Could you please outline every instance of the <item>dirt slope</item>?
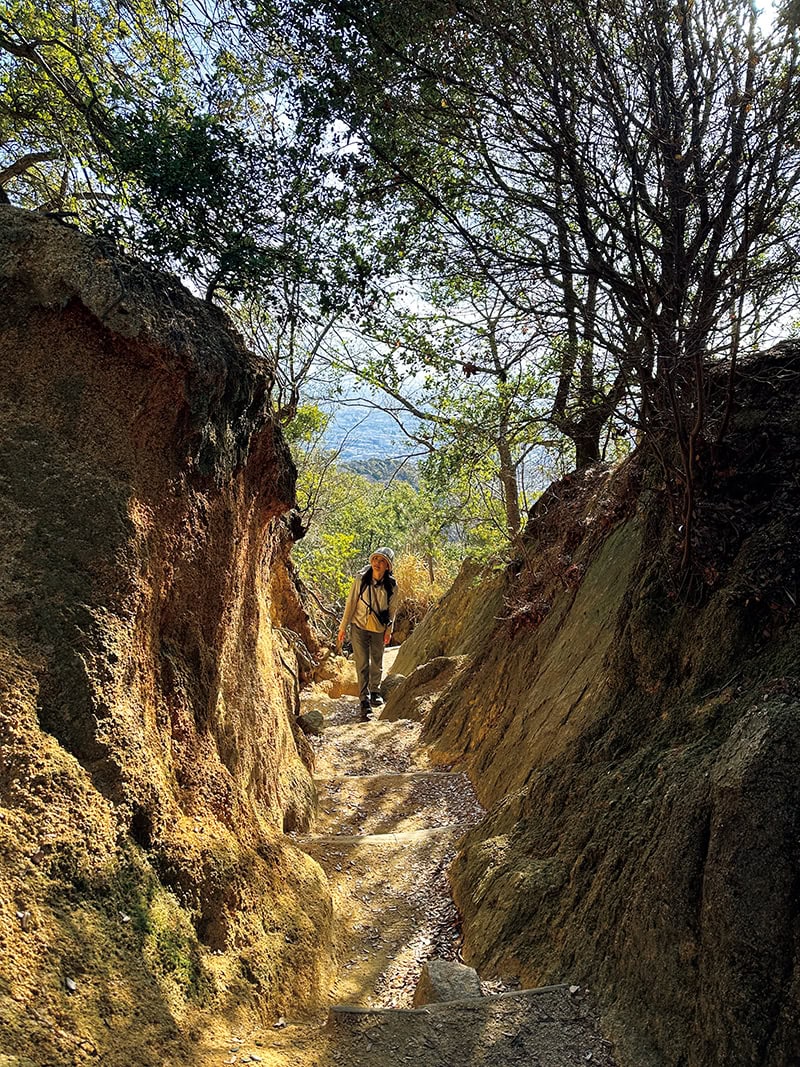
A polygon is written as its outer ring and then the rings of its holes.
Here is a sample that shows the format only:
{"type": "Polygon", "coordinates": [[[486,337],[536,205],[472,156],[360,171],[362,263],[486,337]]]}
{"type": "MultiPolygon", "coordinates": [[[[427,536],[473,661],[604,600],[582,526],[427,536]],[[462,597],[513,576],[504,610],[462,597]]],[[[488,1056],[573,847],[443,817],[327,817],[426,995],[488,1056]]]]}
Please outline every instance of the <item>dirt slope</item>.
{"type": "Polygon", "coordinates": [[[282,828],[307,825],[314,805],[309,749],[294,727],[298,664],[288,636],[280,629],[290,589],[279,517],[291,502],[294,474],[284,443],[268,417],[266,380],[220,313],[193,298],[173,280],[141,269],[66,226],[14,209],[0,206],[0,749],[0,1048],[16,1062],[59,1066],[98,1056],[105,1065],[193,1063],[212,1020],[251,1013],[268,1018],[288,1003],[314,1002],[329,973],[330,894],[320,867],[282,836],[282,828]]]}
{"type": "Polygon", "coordinates": [[[640,456],[614,471],[596,470],[553,486],[535,508],[529,527],[527,561],[488,579],[484,600],[467,574],[467,604],[480,606],[480,628],[459,609],[465,594],[456,587],[406,644],[403,674],[431,655],[471,655],[428,711],[423,737],[433,745],[432,760],[468,770],[481,801],[494,810],[467,838],[450,873],[456,901],[463,915],[467,960],[485,970],[517,973],[526,985],[573,976],[600,994],[627,1063],[731,1067],[760,1064],[776,1067],[800,1062],[800,838],[800,692],[798,611],[800,543],[800,356],[789,346],[743,367],[732,428],[723,447],[703,452],[703,499],[694,547],[695,569],[689,581],[676,565],[677,536],[659,467],[640,456]]]}

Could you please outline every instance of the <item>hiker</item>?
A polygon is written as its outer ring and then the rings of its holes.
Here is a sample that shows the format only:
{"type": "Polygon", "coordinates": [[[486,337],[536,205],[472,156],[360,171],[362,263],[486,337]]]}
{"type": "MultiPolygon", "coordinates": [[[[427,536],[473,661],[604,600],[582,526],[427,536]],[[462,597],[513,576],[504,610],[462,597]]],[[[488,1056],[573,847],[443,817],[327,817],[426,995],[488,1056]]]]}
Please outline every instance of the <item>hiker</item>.
{"type": "Polygon", "coordinates": [[[399,597],[396,580],[392,576],[394,553],[390,547],[378,547],[371,553],[368,567],[355,577],[345,607],[337,637],[340,647],[344,640],[346,627],[350,622],[354,660],[360,688],[360,711],[362,720],[366,720],[372,707],[380,707],[384,702],[379,690],[382,673],[383,649],[391,640],[399,597]]]}

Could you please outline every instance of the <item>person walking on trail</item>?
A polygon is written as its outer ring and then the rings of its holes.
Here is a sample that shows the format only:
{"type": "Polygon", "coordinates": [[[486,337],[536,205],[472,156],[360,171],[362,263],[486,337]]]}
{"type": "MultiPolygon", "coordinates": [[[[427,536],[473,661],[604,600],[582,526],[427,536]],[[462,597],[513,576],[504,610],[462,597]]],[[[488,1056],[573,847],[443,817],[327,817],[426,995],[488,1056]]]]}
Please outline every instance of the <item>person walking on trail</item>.
{"type": "Polygon", "coordinates": [[[340,646],[344,642],[346,627],[350,624],[354,659],[360,690],[360,710],[362,720],[366,720],[371,709],[385,703],[378,690],[381,682],[384,647],[391,641],[399,597],[397,583],[392,574],[394,551],[387,547],[378,547],[371,553],[368,567],[355,577],[345,607],[337,638],[340,646]]]}

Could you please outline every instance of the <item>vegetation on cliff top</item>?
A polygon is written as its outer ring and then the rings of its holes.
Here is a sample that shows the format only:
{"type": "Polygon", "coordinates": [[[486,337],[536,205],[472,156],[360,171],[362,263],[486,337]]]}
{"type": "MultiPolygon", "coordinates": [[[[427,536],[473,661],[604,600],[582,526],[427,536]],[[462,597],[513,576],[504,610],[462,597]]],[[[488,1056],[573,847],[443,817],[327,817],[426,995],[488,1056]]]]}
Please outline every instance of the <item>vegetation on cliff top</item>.
{"type": "Polygon", "coordinates": [[[187,277],[196,288],[228,307],[270,370],[276,411],[288,423],[304,399],[332,395],[345,370],[376,392],[443,480],[491,488],[509,544],[519,544],[530,457],[547,448],[577,466],[617,454],[636,434],[662,450],[665,435],[678,445],[678,464],[664,463],[685,565],[694,553],[704,446],[725,437],[734,400],[734,368],[741,355],[760,346],[795,298],[800,130],[798,29],[794,4],[779,4],[769,25],[747,0],[722,5],[710,0],[674,5],[652,0],[620,8],[522,0],[481,0],[479,4],[231,3],[177,9],[144,0],[128,6],[53,3],[42,9],[16,0],[0,17],[0,186],[6,199],[80,219],[187,277]],[[711,405],[706,375],[720,364],[731,369],[731,390],[711,405]]]}

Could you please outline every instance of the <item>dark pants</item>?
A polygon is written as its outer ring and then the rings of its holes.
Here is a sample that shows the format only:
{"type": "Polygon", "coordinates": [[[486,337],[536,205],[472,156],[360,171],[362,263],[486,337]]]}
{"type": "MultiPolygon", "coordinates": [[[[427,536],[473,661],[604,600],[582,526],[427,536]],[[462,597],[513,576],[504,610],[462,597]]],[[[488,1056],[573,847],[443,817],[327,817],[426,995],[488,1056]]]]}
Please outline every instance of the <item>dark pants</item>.
{"type": "Polygon", "coordinates": [[[384,642],[384,631],[374,632],[363,629],[355,625],[351,625],[351,638],[354,659],[360,690],[360,698],[362,702],[369,700],[370,692],[377,692],[381,683],[384,642]]]}

